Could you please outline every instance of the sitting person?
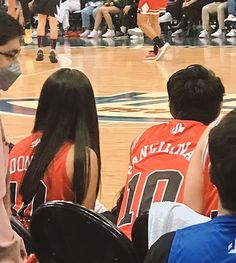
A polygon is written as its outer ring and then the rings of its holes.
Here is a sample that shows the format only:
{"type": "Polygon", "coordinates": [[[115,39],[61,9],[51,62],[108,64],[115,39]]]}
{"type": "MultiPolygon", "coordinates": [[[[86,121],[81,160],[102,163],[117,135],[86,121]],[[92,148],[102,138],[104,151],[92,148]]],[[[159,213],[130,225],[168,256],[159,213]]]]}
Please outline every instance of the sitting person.
{"type": "Polygon", "coordinates": [[[211,3],[211,0],[184,0],[182,6],[182,17],[180,21],[177,26],[173,26],[172,28],[176,30],[176,31],[172,33],[172,36],[176,36],[185,31],[186,31],[186,37],[190,37],[194,36],[194,27],[198,24],[201,19],[201,15],[202,9],[203,6],[209,3],[211,3]]]}
{"type": "Polygon", "coordinates": [[[158,124],[148,129],[135,140],[131,148],[130,162],[123,200],[121,207],[117,224],[120,229],[130,238],[132,226],[136,218],[150,208],[152,202],[169,201],[173,201],[182,202],[185,177],[189,163],[195,147],[200,137],[207,125],[213,121],[219,115],[224,93],[224,87],[220,79],[212,72],[200,65],[191,65],[174,73],[169,79],[167,83],[167,88],[169,100],[170,113],[175,118],[167,123],[158,124]]]}
{"type": "Polygon", "coordinates": [[[36,114],[35,123],[32,134],[21,141],[14,146],[10,153],[9,160],[9,173],[11,177],[11,191],[12,211],[13,215],[18,217],[25,226],[28,227],[32,213],[39,205],[47,201],[58,200],[72,201],[81,204],[90,209],[94,209],[96,198],[98,192],[100,179],[100,154],[98,122],[94,94],[91,84],[87,77],[81,72],[77,70],[64,68],[59,70],[51,75],[45,82],[42,89],[36,114]]]}
{"type": "Polygon", "coordinates": [[[225,17],[225,13],[227,6],[227,0],[219,0],[221,1],[214,2],[203,6],[202,11],[202,25],[203,31],[200,33],[199,38],[204,38],[208,36],[210,32],[210,23],[209,25],[210,19],[210,15],[212,14],[216,14],[217,12],[217,18],[219,26],[219,29],[210,36],[216,37],[220,37],[224,34],[223,33],[225,26],[224,21],[225,17]]]}
{"type": "Polygon", "coordinates": [[[220,123],[210,131],[209,138],[209,152],[211,164],[210,169],[210,179],[217,189],[219,196],[219,215],[212,220],[206,223],[199,224],[165,234],[155,242],[146,256],[145,263],[153,263],[189,262],[193,263],[204,262],[236,262],[235,244],[236,228],[236,197],[235,192],[236,179],[235,175],[236,169],[235,155],[236,151],[236,110],[234,110],[226,115],[220,123]]]}
{"type": "Polygon", "coordinates": [[[131,28],[136,28],[137,26],[137,14],[138,4],[138,0],[127,0],[126,4],[123,9],[121,13],[121,25],[120,30],[117,30],[115,36],[115,37],[119,37],[126,36],[127,34],[127,30],[131,28]]]}
{"type": "Polygon", "coordinates": [[[236,1],[234,0],[227,0],[228,10],[228,16],[225,20],[226,25],[230,26],[231,30],[225,35],[228,37],[235,37],[236,35],[236,1]]]}
{"type": "Polygon", "coordinates": [[[69,32],[67,32],[70,27],[69,18],[69,14],[74,11],[77,11],[81,9],[81,5],[80,0],[67,0],[63,2],[61,2],[59,9],[59,13],[58,11],[57,18],[58,22],[62,24],[62,26],[65,36],[67,33],[69,32]]]}
{"type": "MultiPolygon", "coordinates": [[[[87,0],[85,3],[89,5],[87,6],[81,10],[82,26],[84,30],[84,32],[79,36],[82,37],[88,37],[88,36],[91,32],[91,28],[90,17],[92,16],[95,21],[95,18],[98,10],[103,4],[104,1],[92,0],[93,1],[87,0]]],[[[98,32],[98,36],[100,36],[99,34],[98,32]]]]}
{"type": "Polygon", "coordinates": [[[103,18],[104,18],[107,24],[108,28],[107,32],[102,35],[102,37],[107,38],[114,37],[115,35],[114,25],[113,24],[111,15],[119,13],[121,11],[120,7],[115,6],[115,1],[106,1],[103,6],[99,7],[95,19],[94,29],[92,31],[88,36],[90,38],[92,38],[99,37],[99,33],[98,30],[103,18]]]}

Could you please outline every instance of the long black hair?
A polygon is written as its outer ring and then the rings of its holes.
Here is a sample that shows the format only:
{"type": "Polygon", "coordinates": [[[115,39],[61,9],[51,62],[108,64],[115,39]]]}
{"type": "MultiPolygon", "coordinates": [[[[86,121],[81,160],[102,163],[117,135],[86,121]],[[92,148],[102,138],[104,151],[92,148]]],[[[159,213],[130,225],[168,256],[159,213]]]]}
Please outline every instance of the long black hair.
{"type": "Polygon", "coordinates": [[[98,175],[97,194],[99,189],[101,164],[98,121],[95,100],[92,86],[88,78],[81,72],[74,69],[65,68],[57,71],[48,78],[43,85],[38,104],[33,132],[43,131],[41,141],[35,150],[33,158],[25,174],[20,191],[22,195],[25,204],[29,204],[37,191],[40,181],[43,177],[46,170],[58,151],[66,140],[74,143],[74,165],[73,188],[75,196],[75,202],[82,203],[87,193],[90,178],[89,171],[90,166],[89,149],[92,149],[96,153],[98,161],[98,175]]]}

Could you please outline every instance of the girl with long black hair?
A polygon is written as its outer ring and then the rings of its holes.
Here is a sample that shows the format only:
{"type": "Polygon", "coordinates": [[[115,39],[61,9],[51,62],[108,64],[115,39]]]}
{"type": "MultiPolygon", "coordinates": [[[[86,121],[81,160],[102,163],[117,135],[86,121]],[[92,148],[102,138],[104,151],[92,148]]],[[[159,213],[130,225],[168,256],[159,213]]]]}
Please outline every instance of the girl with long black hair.
{"type": "Polygon", "coordinates": [[[31,135],[24,139],[14,146],[10,153],[9,166],[9,171],[11,178],[11,193],[12,209],[13,215],[17,216],[28,227],[31,214],[42,203],[53,200],[63,200],[76,202],[85,205],[87,208],[94,209],[95,203],[99,188],[101,163],[100,152],[98,122],[94,94],[90,81],[81,71],[65,68],[59,70],[51,75],[45,82],[42,88],[37,109],[34,127],[31,135]]]}

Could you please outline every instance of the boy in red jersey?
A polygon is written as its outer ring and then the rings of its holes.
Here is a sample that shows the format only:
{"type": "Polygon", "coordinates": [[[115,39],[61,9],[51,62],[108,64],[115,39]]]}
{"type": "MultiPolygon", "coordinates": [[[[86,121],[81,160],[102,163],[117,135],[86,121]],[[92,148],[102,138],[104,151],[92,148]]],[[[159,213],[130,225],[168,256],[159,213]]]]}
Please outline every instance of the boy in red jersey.
{"type": "Polygon", "coordinates": [[[166,0],[140,0],[139,3],[138,8],[138,12],[137,21],[138,25],[141,29],[153,42],[154,46],[153,50],[149,52],[145,58],[147,60],[159,60],[164,54],[169,46],[169,43],[164,43],[162,39],[160,38],[161,34],[161,30],[158,18],[159,18],[159,13],[160,9],[162,9],[166,7],[166,0]]]}
{"type": "Polygon", "coordinates": [[[128,175],[122,203],[117,223],[119,228],[129,237],[131,237],[131,230],[135,219],[145,211],[149,209],[152,202],[169,201],[183,202],[184,181],[188,166],[190,160],[194,149],[202,133],[208,124],[214,120],[219,114],[224,94],[224,87],[219,78],[212,72],[200,65],[191,65],[184,69],[178,71],[171,76],[167,84],[170,111],[174,119],[168,122],[151,127],[138,137],[132,145],[130,157],[130,164],[128,170],[128,175]]]}

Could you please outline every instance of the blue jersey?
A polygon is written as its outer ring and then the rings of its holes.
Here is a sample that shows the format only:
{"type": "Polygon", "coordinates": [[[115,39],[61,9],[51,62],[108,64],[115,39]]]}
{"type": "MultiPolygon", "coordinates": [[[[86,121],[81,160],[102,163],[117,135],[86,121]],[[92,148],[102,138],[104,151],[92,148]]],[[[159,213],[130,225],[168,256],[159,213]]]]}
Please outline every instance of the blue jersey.
{"type": "Polygon", "coordinates": [[[231,263],[236,262],[236,216],[230,216],[219,216],[210,221],[209,222],[192,226],[176,231],[169,254],[168,263],[188,262],[193,263],[200,263],[208,262],[221,263],[231,263]]]}

